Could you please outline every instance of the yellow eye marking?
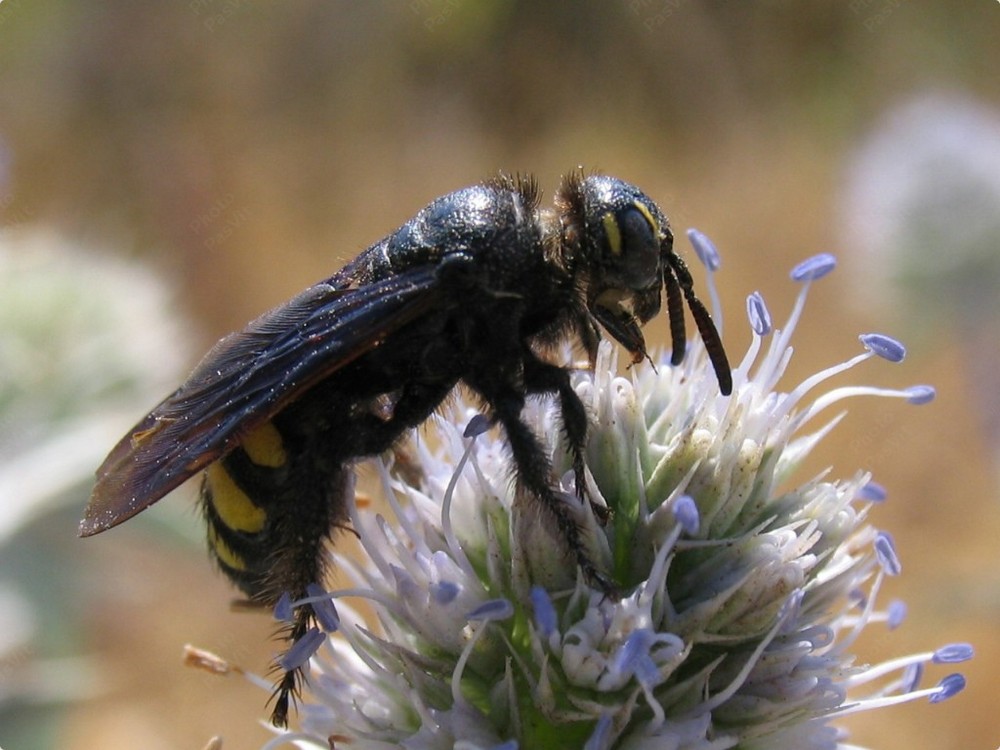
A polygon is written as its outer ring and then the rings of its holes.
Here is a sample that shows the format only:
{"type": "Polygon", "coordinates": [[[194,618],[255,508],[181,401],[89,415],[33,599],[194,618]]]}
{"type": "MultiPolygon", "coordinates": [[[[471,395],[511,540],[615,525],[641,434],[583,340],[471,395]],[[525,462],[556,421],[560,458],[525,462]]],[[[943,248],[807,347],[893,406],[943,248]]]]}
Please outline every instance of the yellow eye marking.
{"type": "Polygon", "coordinates": [[[266,422],[253,430],[242,439],[240,444],[244,451],[253,463],[257,465],[272,468],[276,468],[285,464],[287,459],[281,435],[272,422],[266,422]]]}
{"type": "Polygon", "coordinates": [[[613,213],[609,212],[603,216],[602,221],[612,254],[616,256],[621,254],[622,250],[622,241],[620,229],[616,218],[613,213]]]}
{"type": "Polygon", "coordinates": [[[214,463],[207,468],[206,477],[209,486],[211,503],[223,525],[232,530],[253,534],[263,530],[266,520],[266,512],[254,504],[246,493],[238,487],[221,463],[214,463]]]}
{"type": "Polygon", "coordinates": [[[219,536],[216,530],[213,526],[209,525],[208,530],[208,539],[209,545],[215,555],[222,564],[232,570],[245,570],[246,566],[244,560],[227,545],[219,536]]]}
{"type": "Polygon", "coordinates": [[[657,221],[653,216],[646,205],[638,201],[634,201],[633,204],[636,209],[643,215],[649,224],[653,231],[654,237],[660,238],[660,229],[657,221]]]}

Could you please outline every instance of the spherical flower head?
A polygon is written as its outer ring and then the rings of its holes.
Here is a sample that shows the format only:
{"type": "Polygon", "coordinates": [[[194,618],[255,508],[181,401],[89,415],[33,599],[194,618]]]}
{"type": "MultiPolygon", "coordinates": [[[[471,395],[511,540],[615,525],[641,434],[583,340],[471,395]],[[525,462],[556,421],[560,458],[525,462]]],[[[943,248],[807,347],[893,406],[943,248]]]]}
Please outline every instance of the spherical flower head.
{"type": "Polygon", "coordinates": [[[878,298],[887,298],[917,330],[946,323],[958,325],[960,335],[968,335],[969,328],[987,325],[994,331],[1000,306],[996,289],[1000,276],[1000,253],[995,252],[1000,238],[1000,110],[972,97],[956,92],[918,91],[887,107],[876,128],[859,142],[845,177],[842,214],[843,228],[865,271],[859,280],[870,283],[878,298]]]}
{"type": "MultiPolygon", "coordinates": [[[[818,256],[792,272],[802,291],[784,328],[774,328],[761,294],[747,302],[755,337],[735,372],[732,396],[722,397],[701,342],[693,342],[681,366],[639,364],[619,376],[615,348],[602,343],[594,369],[575,373],[575,387],[592,420],[586,451],[588,504],[579,499],[555,401],[539,398],[523,414],[547,448],[561,495],[576,514],[591,558],[619,586],[620,596],[610,596],[584,581],[543,509],[515,487],[505,436],[459,399],[434,421],[435,439],[416,438],[391,461],[377,464],[392,518],[354,510],[352,520],[367,557],[360,563],[336,554],[341,580],[352,578],[354,587],[330,593],[337,603],[341,636],[325,640],[313,660],[299,732],[276,736],[274,745],[294,740],[302,746],[368,748],[657,748],[715,750],[726,748],[847,748],[835,720],[849,713],[923,695],[939,700],[961,689],[962,676],[953,674],[931,689],[919,690],[915,678],[934,654],[919,654],[865,668],[849,650],[863,628],[879,623],[899,624],[904,607],[876,608],[876,595],[884,577],[901,572],[892,538],[867,524],[868,511],[886,495],[864,470],[846,478],[796,478],[796,468],[843,415],[814,427],[816,414],[846,397],[871,394],[926,402],[933,389],[820,388],[828,378],[874,357],[899,362],[906,350],[886,335],[865,334],[859,356],[817,374],[787,391],[777,387],[792,353],[790,340],[811,284],[834,268],[831,256],[818,256]],[[367,625],[351,605],[356,602],[375,612],[367,625]]],[[[955,662],[972,655],[967,646],[951,646],[946,657],[955,662]]]]}
{"type": "MultiPolygon", "coordinates": [[[[188,355],[184,324],[178,322],[167,285],[147,267],[71,241],[50,229],[27,225],[0,228],[0,457],[0,544],[18,532],[22,525],[54,503],[79,503],[80,489],[92,481],[94,468],[140,406],[148,403],[174,382],[188,355]]],[[[3,156],[0,152],[0,206],[3,198],[3,156]]]]}

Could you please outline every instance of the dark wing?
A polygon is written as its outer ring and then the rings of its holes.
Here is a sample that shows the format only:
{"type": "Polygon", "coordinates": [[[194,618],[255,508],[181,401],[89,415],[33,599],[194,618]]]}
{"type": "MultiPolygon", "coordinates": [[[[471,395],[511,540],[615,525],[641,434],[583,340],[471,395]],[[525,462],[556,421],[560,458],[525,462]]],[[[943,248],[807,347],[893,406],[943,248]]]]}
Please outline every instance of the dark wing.
{"type": "Polygon", "coordinates": [[[422,267],[355,288],[338,288],[322,282],[219,341],[177,391],[160,403],[120,441],[97,471],[97,481],[79,528],[81,537],[96,534],[131,518],[232,449],[248,431],[265,422],[305,390],[382,343],[390,334],[439,305],[434,267],[422,267]]]}

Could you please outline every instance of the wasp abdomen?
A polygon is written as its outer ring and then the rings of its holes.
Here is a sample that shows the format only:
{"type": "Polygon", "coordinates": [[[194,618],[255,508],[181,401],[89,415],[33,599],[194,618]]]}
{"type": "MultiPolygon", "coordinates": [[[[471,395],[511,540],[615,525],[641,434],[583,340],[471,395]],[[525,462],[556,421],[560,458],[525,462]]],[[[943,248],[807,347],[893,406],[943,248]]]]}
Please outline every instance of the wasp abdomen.
{"type": "Polygon", "coordinates": [[[252,600],[265,605],[272,604],[286,591],[294,597],[302,595],[307,585],[322,580],[324,561],[323,549],[329,533],[342,519],[350,471],[343,467],[335,467],[336,476],[327,476],[331,467],[314,465],[311,451],[294,451],[290,459],[281,433],[274,422],[267,422],[247,434],[236,448],[206,470],[202,487],[203,508],[208,525],[209,548],[220,568],[252,600]]]}
{"type": "Polygon", "coordinates": [[[237,480],[224,459],[210,466],[204,475],[202,490],[204,512],[208,525],[208,538],[209,548],[221,570],[251,598],[259,598],[261,588],[260,579],[265,572],[260,563],[269,550],[268,517],[266,510],[255,502],[248,491],[237,480]]]}

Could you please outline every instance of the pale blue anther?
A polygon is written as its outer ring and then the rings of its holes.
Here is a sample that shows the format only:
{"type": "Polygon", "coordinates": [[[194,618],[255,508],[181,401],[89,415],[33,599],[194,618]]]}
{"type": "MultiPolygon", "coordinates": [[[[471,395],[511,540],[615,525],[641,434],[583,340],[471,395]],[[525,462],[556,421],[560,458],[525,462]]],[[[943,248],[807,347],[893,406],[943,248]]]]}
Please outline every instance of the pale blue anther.
{"type": "Polygon", "coordinates": [[[443,606],[452,602],[457,596],[460,590],[459,586],[456,583],[448,581],[442,581],[438,582],[433,582],[428,586],[432,597],[437,604],[443,606]]]}
{"type": "Polygon", "coordinates": [[[966,681],[963,675],[956,673],[947,676],[942,679],[938,686],[940,690],[932,695],[929,700],[932,703],[939,703],[952,697],[964,689],[966,685],[966,681]]]}
{"type": "Polygon", "coordinates": [[[764,336],[770,333],[772,329],[772,322],[769,311],[760,292],[756,291],[747,296],[747,313],[750,324],[754,332],[759,336],[764,336]]]}
{"type": "Polygon", "coordinates": [[[557,615],[552,603],[551,599],[545,589],[539,586],[532,586],[530,593],[530,599],[534,613],[535,624],[538,630],[546,637],[552,634],[558,627],[557,615]]]}
{"type": "Polygon", "coordinates": [[[905,389],[908,403],[916,405],[921,405],[932,402],[936,396],[936,391],[934,387],[929,385],[916,385],[905,389]]]}
{"type": "Polygon", "coordinates": [[[866,500],[872,502],[883,502],[887,497],[887,491],[884,486],[877,482],[873,481],[869,481],[858,490],[857,497],[862,500],[866,500]]]}
{"type": "Polygon", "coordinates": [[[467,614],[467,619],[471,621],[491,621],[508,619],[513,615],[514,611],[513,606],[509,600],[502,598],[486,601],[467,614]]]}
{"type": "Polygon", "coordinates": [[[700,514],[697,506],[693,498],[688,495],[681,495],[674,503],[671,509],[675,519],[689,536],[697,533],[700,527],[700,514]]]}
{"type": "Polygon", "coordinates": [[[273,615],[274,619],[283,622],[292,622],[294,619],[291,594],[287,591],[281,594],[273,609],[273,615]]]}
{"type": "Polygon", "coordinates": [[[895,548],[891,535],[887,532],[882,531],[877,534],[874,544],[874,548],[878,562],[881,567],[887,575],[896,576],[901,573],[901,564],[897,554],[895,548]]]}
{"type": "Polygon", "coordinates": [[[692,228],[687,230],[687,236],[699,259],[706,268],[710,271],[717,271],[721,264],[721,257],[715,245],[704,233],[696,229],[692,228]]]}
{"type": "Polygon", "coordinates": [[[924,662],[916,662],[908,665],[905,669],[901,680],[903,693],[908,693],[917,690],[922,680],[925,671],[924,662]]]}
{"type": "Polygon", "coordinates": [[[649,628],[640,628],[635,630],[627,637],[625,642],[615,655],[614,668],[619,674],[633,675],[642,684],[649,686],[655,685],[659,677],[659,670],[649,655],[651,648],[656,641],[656,635],[649,628]]]}
{"type": "Polygon", "coordinates": [[[965,643],[952,643],[938,649],[934,653],[932,660],[936,664],[959,663],[972,659],[974,655],[974,650],[971,644],[965,643]]]}
{"type": "Polygon", "coordinates": [[[897,628],[905,620],[907,613],[907,606],[905,602],[899,599],[891,601],[887,609],[887,626],[891,629],[897,628]]]}
{"type": "Polygon", "coordinates": [[[339,615],[333,602],[329,597],[329,593],[318,584],[312,583],[307,586],[307,595],[311,598],[318,597],[319,599],[311,603],[312,609],[317,621],[326,632],[334,632],[339,629],[340,621],[339,615]]]}
{"type": "Polygon", "coordinates": [[[463,433],[463,437],[469,438],[477,436],[487,431],[491,425],[491,421],[484,415],[480,414],[476,414],[468,423],[463,433]]]}
{"type": "Polygon", "coordinates": [[[867,349],[877,356],[893,363],[899,363],[905,358],[906,352],[905,346],[897,340],[883,334],[876,333],[860,334],[859,339],[866,349],[867,349]]]}
{"type": "Polygon", "coordinates": [[[826,253],[821,253],[804,260],[793,268],[790,274],[792,280],[798,282],[814,281],[819,279],[833,271],[836,266],[836,258],[832,254],[826,253]]]}
{"type": "Polygon", "coordinates": [[[291,671],[297,669],[306,663],[316,652],[328,636],[318,628],[314,627],[309,629],[306,633],[289,648],[287,652],[277,659],[277,666],[286,671],[291,671]]]}

